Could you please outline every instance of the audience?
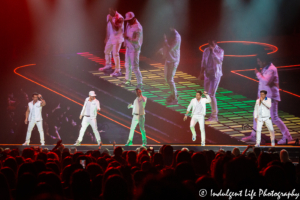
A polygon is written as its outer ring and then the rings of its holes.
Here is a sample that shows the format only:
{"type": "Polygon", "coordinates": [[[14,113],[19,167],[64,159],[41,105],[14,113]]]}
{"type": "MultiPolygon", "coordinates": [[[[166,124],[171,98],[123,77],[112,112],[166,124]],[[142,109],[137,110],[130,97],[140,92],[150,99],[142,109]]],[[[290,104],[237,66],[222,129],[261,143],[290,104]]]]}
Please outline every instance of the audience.
{"type": "MultiPolygon", "coordinates": [[[[45,151],[41,149],[25,148],[20,154],[18,150],[1,149],[2,155],[0,162],[0,199],[6,200],[49,199],[98,200],[163,199],[199,199],[199,190],[204,189],[208,191],[212,189],[217,192],[221,189],[225,190],[238,191],[245,189],[265,189],[286,192],[299,188],[299,164],[297,167],[292,163],[286,150],[281,150],[279,154],[274,148],[264,153],[258,148],[248,147],[242,154],[239,148],[234,148],[231,152],[222,150],[215,152],[211,150],[207,150],[200,152],[195,152],[185,148],[174,151],[172,146],[163,144],[158,153],[144,148],[139,148],[135,151],[126,151],[121,147],[116,147],[111,155],[108,149],[89,151],[85,153],[76,150],[72,152],[63,146],[57,145],[54,149],[45,151]]],[[[205,199],[211,198],[208,194],[205,199]]]]}

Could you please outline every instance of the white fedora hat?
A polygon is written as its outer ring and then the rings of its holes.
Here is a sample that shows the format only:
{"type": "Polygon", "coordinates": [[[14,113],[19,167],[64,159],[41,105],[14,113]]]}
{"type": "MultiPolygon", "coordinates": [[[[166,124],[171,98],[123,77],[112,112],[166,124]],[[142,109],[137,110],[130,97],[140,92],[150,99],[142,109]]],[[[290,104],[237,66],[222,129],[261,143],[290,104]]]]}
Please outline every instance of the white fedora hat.
{"type": "Polygon", "coordinates": [[[135,16],[133,12],[127,12],[125,15],[125,20],[124,18],[125,21],[130,20],[135,17],[135,16]]]}
{"type": "Polygon", "coordinates": [[[94,91],[90,91],[89,94],[89,96],[96,96],[95,92],[94,91]]]}

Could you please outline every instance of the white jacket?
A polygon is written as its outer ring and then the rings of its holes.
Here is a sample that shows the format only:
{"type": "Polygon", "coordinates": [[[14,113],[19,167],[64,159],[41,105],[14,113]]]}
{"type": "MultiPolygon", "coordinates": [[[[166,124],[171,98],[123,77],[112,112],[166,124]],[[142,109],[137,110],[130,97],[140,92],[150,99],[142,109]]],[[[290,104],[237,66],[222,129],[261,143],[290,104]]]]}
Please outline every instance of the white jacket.
{"type": "Polygon", "coordinates": [[[207,77],[212,76],[216,77],[220,77],[223,75],[222,70],[222,66],[224,55],[224,50],[222,49],[217,45],[216,45],[212,53],[213,59],[213,68],[210,68],[207,66],[208,60],[210,53],[209,47],[205,48],[202,56],[201,69],[205,68],[204,69],[205,75],[207,77]]]}
{"type": "Polygon", "coordinates": [[[136,19],[136,24],[132,25],[131,25],[128,23],[127,23],[125,32],[126,34],[129,38],[125,40],[126,50],[126,52],[131,53],[139,52],[141,51],[141,47],[143,42],[143,29],[140,23],[136,19]]]}
{"type": "MultiPolygon", "coordinates": [[[[206,113],[206,103],[210,103],[211,101],[211,99],[209,95],[206,95],[206,98],[201,98],[200,101],[203,108],[202,112],[204,113],[202,113],[205,117],[206,113]]],[[[192,107],[193,108],[192,111],[191,117],[192,115],[193,117],[193,113],[194,114],[197,103],[197,99],[195,98],[193,99],[192,99],[187,109],[187,111],[190,111],[192,107]]]]}
{"type": "Polygon", "coordinates": [[[279,80],[277,68],[271,63],[270,64],[263,68],[262,71],[257,73],[256,75],[259,80],[258,94],[258,98],[260,96],[260,92],[261,90],[265,90],[267,91],[267,95],[266,96],[278,101],[280,101],[279,84],[279,80]]]}
{"type": "MultiPolygon", "coordinates": [[[[124,21],[122,24],[121,28],[119,30],[115,30],[112,26],[111,22],[109,22],[109,17],[110,15],[108,13],[107,18],[107,39],[109,39],[110,40],[112,44],[118,43],[122,43],[124,40],[123,34],[124,32],[124,21]]],[[[113,17],[112,21],[115,23],[117,19],[121,18],[124,19],[123,16],[116,11],[116,15],[113,17]]]]}
{"type": "Polygon", "coordinates": [[[262,116],[259,116],[259,108],[260,104],[259,106],[260,99],[257,99],[256,102],[254,110],[254,118],[260,118],[258,117],[265,118],[269,118],[271,117],[270,110],[272,102],[271,103],[271,98],[269,98],[265,97],[267,98],[263,100],[261,106],[262,104],[262,116]]]}
{"type": "Polygon", "coordinates": [[[134,103],[128,108],[133,108],[132,113],[132,115],[138,114],[141,115],[145,115],[145,108],[147,100],[147,97],[143,96],[142,97],[140,100],[138,96],[134,101],[134,103]],[[142,109],[144,110],[139,111],[139,102],[143,103],[142,104],[142,109]]]}
{"type": "MultiPolygon", "coordinates": [[[[95,99],[91,102],[90,109],[90,117],[92,118],[96,118],[97,114],[97,111],[100,111],[100,104],[98,100],[96,99],[95,99]]],[[[87,98],[86,99],[80,115],[84,116],[87,102],[89,101],[89,97],[87,98]]]]}
{"type": "Polygon", "coordinates": [[[33,106],[33,101],[29,102],[28,104],[29,110],[29,114],[28,121],[31,121],[33,112],[32,110],[34,106],[35,108],[35,119],[36,121],[40,121],[43,120],[42,117],[42,106],[41,104],[42,102],[38,100],[33,106]]]}

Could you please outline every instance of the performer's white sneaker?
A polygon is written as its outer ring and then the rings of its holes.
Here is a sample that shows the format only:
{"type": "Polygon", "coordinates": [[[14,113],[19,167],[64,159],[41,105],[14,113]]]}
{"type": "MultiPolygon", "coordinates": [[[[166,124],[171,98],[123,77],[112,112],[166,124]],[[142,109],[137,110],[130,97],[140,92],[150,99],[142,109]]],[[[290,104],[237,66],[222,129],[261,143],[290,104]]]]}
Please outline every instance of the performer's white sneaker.
{"type": "Polygon", "coordinates": [[[205,146],[205,142],[201,142],[201,146],[205,146]]]}
{"type": "Polygon", "coordinates": [[[192,141],[196,141],[196,136],[192,136],[192,141]]]}
{"type": "Polygon", "coordinates": [[[77,140],[74,145],[76,146],[80,146],[81,144],[81,142],[77,140]]]}
{"type": "Polygon", "coordinates": [[[207,119],[207,121],[212,122],[218,122],[218,117],[211,117],[213,116],[209,117],[209,119],[207,119]]]}
{"type": "Polygon", "coordinates": [[[126,80],[121,84],[128,86],[132,85],[131,84],[131,81],[127,80],[126,80]]]}
{"type": "Polygon", "coordinates": [[[111,65],[107,65],[103,67],[98,69],[99,71],[103,71],[110,70],[112,68],[111,65]]]}
{"type": "Polygon", "coordinates": [[[273,146],[275,146],[275,142],[273,142],[275,141],[271,142],[271,146],[275,147],[273,146]]]}
{"type": "Polygon", "coordinates": [[[260,147],[260,144],[257,143],[255,146],[256,147],[260,147]]]}
{"type": "Polygon", "coordinates": [[[24,146],[25,145],[29,145],[29,142],[24,142],[22,145],[24,146]]]}
{"type": "Polygon", "coordinates": [[[115,71],[111,74],[109,75],[112,77],[118,77],[122,76],[122,72],[120,71],[115,71]]]}
{"type": "Polygon", "coordinates": [[[42,141],[41,146],[44,146],[45,144],[45,142],[43,142],[42,141]]]}
{"type": "Polygon", "coordinates": [[[283,136],[283,138],[276,143],[279,144],[286,144],[286,139],[287,141],[288,142],[293,140],[293,139],[290,134],[289,136],[285,137],[287,136],[283,136]]]}

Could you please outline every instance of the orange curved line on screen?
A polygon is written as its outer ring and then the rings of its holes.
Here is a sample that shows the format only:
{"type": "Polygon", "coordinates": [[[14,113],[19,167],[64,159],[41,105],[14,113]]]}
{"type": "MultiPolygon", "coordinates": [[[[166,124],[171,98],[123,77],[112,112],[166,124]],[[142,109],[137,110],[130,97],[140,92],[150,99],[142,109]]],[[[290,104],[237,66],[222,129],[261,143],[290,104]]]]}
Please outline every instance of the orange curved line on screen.
{"type": "MultiPolygon", "coordinates": [[[[260,82],[258,80],[251,78],[247,76],[243,75],[237,72],[250,71],[254,71],[254,69],[245,69],[241,70],[233,70],[230,72],[240,76],[256,82],[260,82]]],[[[278,89],[281,91],[289,94],[300,98],[300,95],[298,95],[294,93],[287,91],[288,90],[278,89]]],[[[285,68],[296,67],[300,66],[300,64],[296,65],[294,65],[282,66],[276,67],[279,68],[285,68]]]]}
{"type": "MultiPolygon", "coordinates": [[[[254,44],[263,46],[268,47],[272,49],[272,52],[267,53],[270,54],[272,54],[278,51],[278,47],[275,46],[270,44],[258,42],[246,41],[220,41],[216,43],[235,43],[250,44],[254,44]]],[[[252,57],[258,55],[256,54],[251,54],[249,55],[225,55],[223,56],[234,57],[252,57]]],[[[202,45],[199,48],[199,50],[203,52],[203,47],[208,45],[208,43],[206,43],[202,45]]]]}
{"type": "MultiPolygon", "coordinates": [[[[50,91],[67,99],[81,106],[83,106],[84,105],[80,103],[60,93],[54,90],[39,83],[30,79],[25,76],[20,74],[17,72],[16,72],[18,69],[30,66],[34,66],[37,64],[30,64],[26,65],[20,66],[14,69],[14,73],[23,78],[44,88],[50,91]]],[[[97,113],[97,114],[116,123],[126,128],[130,129],[131,128],[127,126],[102,114],[98,112],[97,113]]],[[[145,136],[148,138],[158,143],[160,143],[160,142],[148,136],[145,136]]],[[[135,132],[141,134],[141,133],[135,130],[135,132]]]]}

